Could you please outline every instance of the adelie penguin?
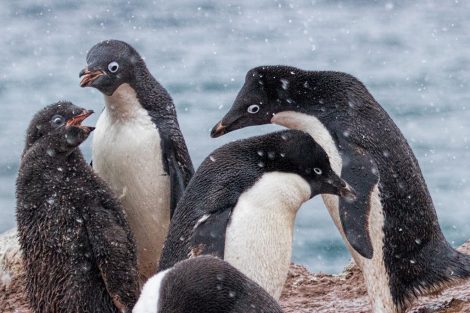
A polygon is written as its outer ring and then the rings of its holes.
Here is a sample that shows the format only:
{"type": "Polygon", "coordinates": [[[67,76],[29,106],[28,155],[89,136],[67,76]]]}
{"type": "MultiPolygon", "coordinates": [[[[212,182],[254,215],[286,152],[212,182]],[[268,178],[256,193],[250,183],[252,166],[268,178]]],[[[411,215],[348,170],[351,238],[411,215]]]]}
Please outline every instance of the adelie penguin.
{"type": "Polygon", "coordinates": [[[92,152],[93,168],[111,187],[121,200],[128,216],[129,223],[137,241],[139,270],[143,281],[155,272],[160,254],[168,229],[170,218],[182,193],[193,173],[193,166],[182,134],[180,130],[174,104],[169,94],[155,79],[148,70],[144,61],[135,49],[125,42],[114,40],[106,40],[92,47],[87,56],[87,66],[80,74],[82,87],[95,87],[104,94],[105,108],[99,117],[93,139],[92,152]]]}
{"type": "Polygon", "coordinates": [[[455,251],[445,239],[439,226],[434,206],[415,156],[403,135],[384,109],[378,104],[362,83],[352,76],[344,73],[323,71],[308,71],[286,66],[263,66],[252,69],[247,73],[245,82],[229,112],[212,130],[213,138],[247,126],[272,123],[308,132],[327,152],[334,172],[350,183],[357,193],[356,201],[344,201],[334,196],[324,194],[323,199],[357,264],[362,268],[374,312],[402,312],[417,295],[435,291],[456,280],[470,276],[470,257],[455,251]]]}
{"type": "Polygon", "coordinates": [[[96,175],[85,161],[78,147],[94,128],[80,125],[82,121],[92,113],[67,102],[60,102],[45,108],[35,115],[27,131],[26,145],[21,161],[17,184],[17,220],[19,241],[23,257],[27,297],[33,312],[55,313],[64,312],[130,312],[138,297],[139,289],[135,243],[121,206],[105,183],[96,175]]]}
{"type": "Polygon", "coordinates": [[[261,287],[225,261],[209,256],[201,256],[182,261],[170,268],[157,274],[148,280],[144,287],[137,303],[132,313],[161,313],[165,312],[180,313],[240,313],[282,313],[282,310],[275,300],[261,287]]]}
{"type": "Polygon", "coordinates": [[[275,299],[279,298],[286,279],[291,259],[291,245],[296,214],[301,204],[318,194],[335,194],[350,198],[354,198],[354,193],[346,182],[339,178],[331,169],[327,154],[308,134],[298,131],[289,130],[232,142],[214,151],[201,165],[191,181],[178,205],[172,221],[160,262],[160,271],[171,267],[177,262],[192,256],[210,254],[224,259],[268,291],[275,299]]]}

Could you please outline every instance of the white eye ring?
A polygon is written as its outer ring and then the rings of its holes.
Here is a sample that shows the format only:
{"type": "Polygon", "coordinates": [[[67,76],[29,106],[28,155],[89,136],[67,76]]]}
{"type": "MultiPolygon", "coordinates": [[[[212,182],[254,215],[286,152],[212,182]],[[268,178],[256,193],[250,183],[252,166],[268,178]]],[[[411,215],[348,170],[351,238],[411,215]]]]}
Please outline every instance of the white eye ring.
{"type": "Polygon", "coordinates": [[[319,168],[314,168],[314,172],[318,175],[321,175],[322,174],[322,170],[319,168]]]}
{"type": "Polygon", "coordinates": [[[54,115],[51,121],[52,124],[56,127],[62,126],[65,122],[65,119],[60,115],[54,115]]]}
{"type": "Polygon", "coordinates": [[[119,68],[119,64],[116,62],[114,61],[108,64],[108,70],[112,73],[113,73],[117,72],[119,68]]]}
{"type": "Polygon", "coordinates": [[[250,105],[247,109],[247,112],[253,114],[258,113],[260,109],[260,106],[255,104],[252,104],[254,105],[250,105]]]}

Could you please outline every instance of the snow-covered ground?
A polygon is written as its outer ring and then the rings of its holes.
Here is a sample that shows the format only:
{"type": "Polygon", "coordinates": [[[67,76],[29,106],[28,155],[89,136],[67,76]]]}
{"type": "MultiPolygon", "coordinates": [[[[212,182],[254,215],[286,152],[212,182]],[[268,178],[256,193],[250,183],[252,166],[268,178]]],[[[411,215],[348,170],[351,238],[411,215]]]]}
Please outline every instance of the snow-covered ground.
{"type": "MultiPolygon", "coordinates": [[[[43,5],[28,1],[5,1],[0,4],[0,19],[3,23],[0,44],[0,232],[14,226],[14,183],[26,127],[32,115],[45,105],[63,98],[99,112],[104,104],[98,91],[79,88],[78,73],[85,63],[86,50],[100,40],[112,38],[128,41],[143,54],[153,74],[171,93],[176,103],[181,126],[196,166],[215,148],[228,141],[276,129],[272,126],[245,129],[217,139],[209,139],[209,130],[229,108],[243,82],[247,69],[262,64],[286,64],[308,69],[325,69],[349,72],[361,79],[394,119],[410,142],[418,158],[437,208],[444,233],[455,247],[470,237],[470,153],[469,148],[470,126],[470,18],[470,3],[466,1],[388,1],[270,1],[216,1],[188,0],[134,2],[130,1],[44,1],[43,5]]],[[[301,211],[297,222],[294,257],[296,262],[308,265],[312,271],[338,272],[347,261],[349,257],[322,203],[317,199],[308,203],[301,211]]],[[[89,157],[90,139],[83,148],[89,157]]]]}

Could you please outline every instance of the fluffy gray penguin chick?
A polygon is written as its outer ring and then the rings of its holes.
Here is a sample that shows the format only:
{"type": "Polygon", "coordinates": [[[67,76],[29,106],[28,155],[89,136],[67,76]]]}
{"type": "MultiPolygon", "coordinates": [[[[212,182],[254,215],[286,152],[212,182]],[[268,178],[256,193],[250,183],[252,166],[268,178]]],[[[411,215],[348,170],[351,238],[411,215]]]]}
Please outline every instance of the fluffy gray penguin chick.
{"type": "Polygon", "coordinates": [[[121,206],[105,183],[96,175],[85,161],[78,147],[88,136],[94,128],[80,125],[82,121],[94,112],[77,107],[69,102],[59,102],[43,109],[34,116],[27,131],[26,146],[22,157],[16,185],[18,234],[24,262],[27,296],[33,312],[129,312],[137,300],[139,293],[135,242],[121,206]]]}

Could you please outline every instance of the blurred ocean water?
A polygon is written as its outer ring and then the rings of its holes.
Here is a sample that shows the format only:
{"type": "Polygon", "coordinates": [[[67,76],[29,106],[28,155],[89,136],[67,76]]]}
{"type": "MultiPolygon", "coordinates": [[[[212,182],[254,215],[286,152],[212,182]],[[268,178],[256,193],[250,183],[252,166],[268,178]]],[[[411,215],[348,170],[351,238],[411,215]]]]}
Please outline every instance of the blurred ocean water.
{"type": "MultiPolygon", "coordinates": [[[[470,237],[470,153],[469,148],[470,126],[470,18],[470,2],[462,1],[328,1],[215,1],[194,0],[156,1],[36,1],[5,1],[0,4],[0,19],[3,23],[0,41],[0,232],[15,226],[15,180],[26,128],[33,114],[42,107],[60,99],[65,99],[99,112],[103,106],[103,98],[96,90],[79,88],[78,72],[84,66],[86,51],[98,41],[111,38],[124,40],[134,45],[144,57],[152,73],[172,94],[178,111],[180,124],[196,167],[215,148],[229,141],[277,129],[273,126],[249,128],[215,139],[209,138],[209,130],[228,110],[244,80],[245,73],[254,66],[266,64],[286,64],[314,70],[335,70],[349,72],[364,82],[371,92],[390,114],[410,142],[419,161],[437,209],[441,225],[448,240],[456,247],[470,237]]],[[[313,271],[338,272],[350,258],[325,208],[319,198],[306,203],[299,213],[295,234],[294,261],[307,265],[313,271]]],[[[82,147],[89,158],[91,139],[82,147]]]]}

